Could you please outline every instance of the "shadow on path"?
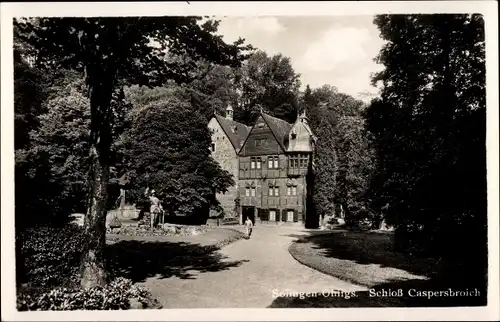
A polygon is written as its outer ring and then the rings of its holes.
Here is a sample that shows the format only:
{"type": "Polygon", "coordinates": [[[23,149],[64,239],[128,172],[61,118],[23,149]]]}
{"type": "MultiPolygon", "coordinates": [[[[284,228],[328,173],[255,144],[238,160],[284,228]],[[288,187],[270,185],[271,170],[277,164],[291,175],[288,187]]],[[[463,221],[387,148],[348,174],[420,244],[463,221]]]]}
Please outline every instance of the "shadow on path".
{"type": "Polygon", "coordinates": [[[194,244],[182,242],[168,242],[164,241],[160,242],[136,241],[121,241],[107,246],[106,253],[108,268],[113,276],[120,276],[128,278],[136,282],[144,282],[148,277],[168,278],[174,276],[184,279],[193,279],[196,277],[189,271],[204,272],[213,272],[227,270],[231,268],[240,266],[244,261],[227,261],[226,258],[219,253],[219,248],[215,246],[203,246],[199,244],[194,244]]]}

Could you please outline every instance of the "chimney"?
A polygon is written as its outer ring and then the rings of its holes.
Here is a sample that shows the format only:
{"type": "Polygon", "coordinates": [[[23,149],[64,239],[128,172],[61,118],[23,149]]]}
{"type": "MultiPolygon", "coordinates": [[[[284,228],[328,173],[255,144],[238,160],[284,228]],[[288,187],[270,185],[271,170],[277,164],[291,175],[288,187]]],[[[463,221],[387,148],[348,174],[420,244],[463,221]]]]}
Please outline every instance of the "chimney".
{"type": "Polygon", "coordinates": [[[226,109],[226,119],[231,120],[233,120],[233,111],[234,111],[231,105],[232,104],[228,104],[227,108],[226,109]]]}

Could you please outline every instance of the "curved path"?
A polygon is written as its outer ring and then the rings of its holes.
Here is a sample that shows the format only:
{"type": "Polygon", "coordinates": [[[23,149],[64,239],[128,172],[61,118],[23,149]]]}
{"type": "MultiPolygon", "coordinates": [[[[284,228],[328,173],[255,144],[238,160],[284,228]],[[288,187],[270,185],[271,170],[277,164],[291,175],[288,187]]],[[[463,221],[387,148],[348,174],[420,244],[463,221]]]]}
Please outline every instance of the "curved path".
{"type": "Polygon", "coordinates": [[[224,261],[232,262],[241,261],[240,265],[227,270],[212,272],[200,272],[192,271],[193,279],[182,279],[175,276],[165,279],[150,278],[143,283],[152,290],[153,295],[157,297],[164,308],[266,308],[276,299],[272,296],[278,292],[321,292],[325,290],[359,291],[365,288],[348,283],[305,266],[296,261],[288,252],[288,248],[292,242],[301,236],[308,234],[302,227],[289,226],[255,226],[251,240],[240,240],[221,249],[220,252],[224,261]]]}

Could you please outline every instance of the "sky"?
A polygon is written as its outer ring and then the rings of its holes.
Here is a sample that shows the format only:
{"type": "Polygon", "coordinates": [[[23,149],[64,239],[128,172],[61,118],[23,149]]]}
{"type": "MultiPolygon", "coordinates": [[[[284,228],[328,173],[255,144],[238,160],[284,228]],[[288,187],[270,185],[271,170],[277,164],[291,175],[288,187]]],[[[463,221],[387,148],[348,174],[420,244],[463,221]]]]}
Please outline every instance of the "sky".
{"type": "Polygon", "coordinates": [[[367,102],[379,92],[370,82],[370,74],[381,70],[382,66],[377,64],[373,61],[383,44],[383,40],[379,36],[379,31],[373,23],[373,16],[260,16],[238,17],[216,17],[221,20],[219,32],[227,42],[232,42],[240,37],[245,38],[247,42],[271,55],[279,53],[291,58],[294,70],[301,75],[302,88],[309,84],[312,89],[328,84],[337,87],[339,91],[353,96],[367,102]]]}

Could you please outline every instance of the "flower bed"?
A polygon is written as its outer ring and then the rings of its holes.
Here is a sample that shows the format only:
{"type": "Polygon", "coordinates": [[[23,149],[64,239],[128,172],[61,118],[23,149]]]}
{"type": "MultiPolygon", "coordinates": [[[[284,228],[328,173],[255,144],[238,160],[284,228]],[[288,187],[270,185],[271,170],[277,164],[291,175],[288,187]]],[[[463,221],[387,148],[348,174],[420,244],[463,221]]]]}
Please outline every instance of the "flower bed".
{"type": "Polygon", "coordinates": [[[222,240],[217,242],[214,246],[214,247],[218,248],[218,249],[228,245],[236,241],[241,239],[246,238],[246,234],[238,230],[233,229],[229,228],[225,228],[228,230],[234,231],[236,233],[233,235],[229,236],[222,240]]]}
{"type": "Polygon", "coordinates": [[[115,229],[108,228],[106,233],[112,234],[130,236],[173,236],[178,235],[183,236],[198,235],[206,232],[208,228],[205,226],[190,226],[184,225],[164,224],[162,228],[156,228],[152,229],[146,226],[123,226],[119,228],[113,228],[115,229]]]}

